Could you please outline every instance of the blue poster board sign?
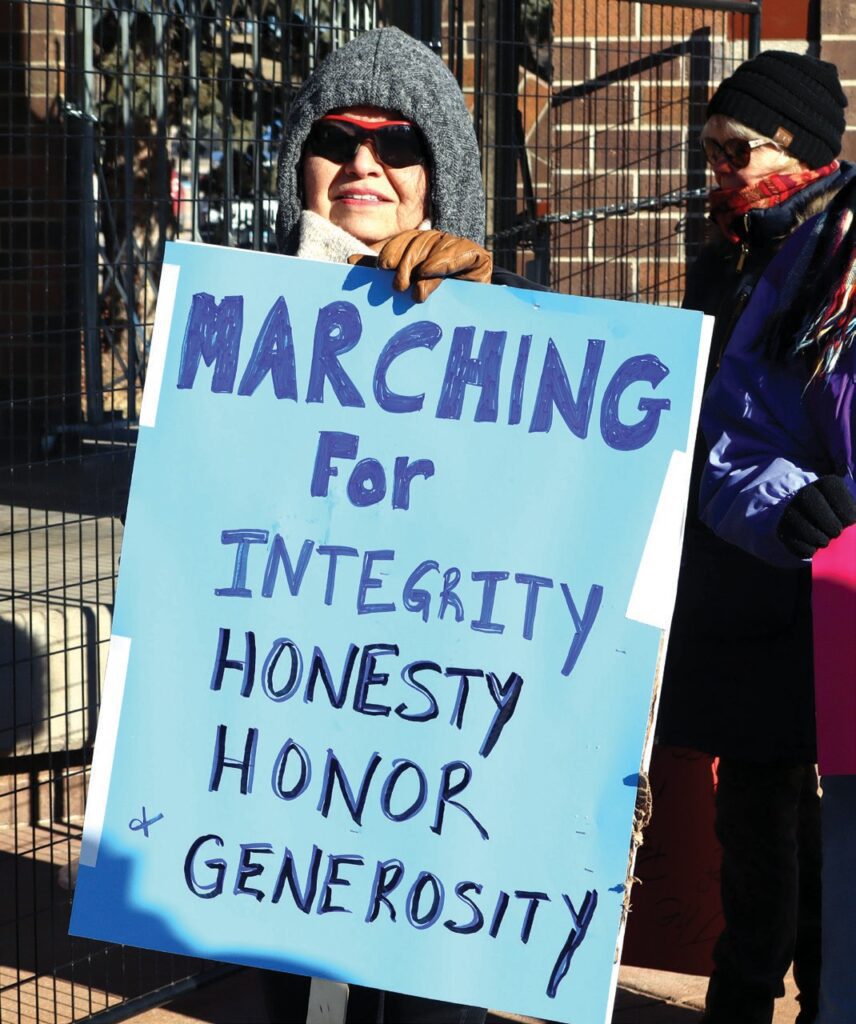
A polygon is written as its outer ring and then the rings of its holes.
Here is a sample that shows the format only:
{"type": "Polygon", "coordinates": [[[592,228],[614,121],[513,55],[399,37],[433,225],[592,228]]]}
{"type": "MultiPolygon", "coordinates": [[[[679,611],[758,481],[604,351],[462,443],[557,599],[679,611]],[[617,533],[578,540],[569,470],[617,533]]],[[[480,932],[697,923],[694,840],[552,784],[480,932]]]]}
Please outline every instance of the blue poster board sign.
{"type": "Polygon", "coordinates": [[[77,935],[288,971],[567,1021],[605,1021],[611,1009],[627,882],[637,776],[646,755],[654,680],[673,601],[688,464],[700,391],[702,316],[691,312],[448,281],[422,306],[391,291],[389,273],[207,246],[170,243],[166,252],[123,547],[115,617],[71,927],[77,935]]]}

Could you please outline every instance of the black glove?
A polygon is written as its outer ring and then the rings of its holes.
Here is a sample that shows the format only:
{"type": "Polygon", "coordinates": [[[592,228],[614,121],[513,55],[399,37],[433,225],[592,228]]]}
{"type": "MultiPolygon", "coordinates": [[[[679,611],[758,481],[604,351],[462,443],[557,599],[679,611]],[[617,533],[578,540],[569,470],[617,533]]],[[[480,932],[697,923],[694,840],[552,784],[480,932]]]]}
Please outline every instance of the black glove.
{"type": "Polygon", "coordinates": [[[778,537],[791,553],[802,559],[811,558],[819,548],[824,548],[848,526],[856,523],[856,501],[851,494],[843,478],[835,475],[827,475],[800,489],[789,502],[779,522],[778,537]]]}

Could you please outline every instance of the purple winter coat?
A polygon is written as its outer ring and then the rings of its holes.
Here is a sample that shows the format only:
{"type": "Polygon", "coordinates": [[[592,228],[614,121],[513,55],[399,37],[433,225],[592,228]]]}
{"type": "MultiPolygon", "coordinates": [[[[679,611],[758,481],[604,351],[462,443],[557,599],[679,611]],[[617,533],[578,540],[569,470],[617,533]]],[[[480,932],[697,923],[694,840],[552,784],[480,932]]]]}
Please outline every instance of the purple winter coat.
{"type": "Polygon", "coordinates": [[[789,500],[805,485],[828,473],[842,476],[856,499],[856,407],[856,349],[852,347],[841,355],[835,368],[826,377],[811,380],[812,365],[805,358],[775,363],[766,358],[758,343],[765,321],[777,308],[784,281],[811,229],[811,221],[795,232],[767,268],[740,320],[708,394],[702,413],[702,427],[712,448],[701,484],[700,516],[719,536],[782,568],[808,564],[790,553],[777,537],[777,524],[789,500]]]}

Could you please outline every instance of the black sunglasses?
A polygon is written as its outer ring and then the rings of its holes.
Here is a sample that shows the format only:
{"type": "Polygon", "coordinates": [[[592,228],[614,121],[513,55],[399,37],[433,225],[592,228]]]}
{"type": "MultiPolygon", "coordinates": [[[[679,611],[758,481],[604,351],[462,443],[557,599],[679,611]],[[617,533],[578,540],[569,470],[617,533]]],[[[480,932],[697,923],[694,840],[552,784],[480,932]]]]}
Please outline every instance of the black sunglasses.
{"type": "Polygon", "coordinates": [[[701,144],[705,157],[709,164],[713,166],[724,158],[734,170],[740,170],[748,166],[754,149],[763,146],[772,146],[780,150],[784,149],[778,143],[765,139],[747,139],[733,138],[720,143],[711,138],[702,138],[701,144]]]}
{"type": "Polygon", "coordinates": [[[371,143],[378,160],[385,165],[397,169],[425,163],[425,151],[420,135],[411,123],[397,121],[363,122],[352,119],[339,118],[334,115],[316,121],[310,130],[307,141],[308,150],[318,156],[344,165],[356,156],[361,146],[367,142],[371,143]]]}

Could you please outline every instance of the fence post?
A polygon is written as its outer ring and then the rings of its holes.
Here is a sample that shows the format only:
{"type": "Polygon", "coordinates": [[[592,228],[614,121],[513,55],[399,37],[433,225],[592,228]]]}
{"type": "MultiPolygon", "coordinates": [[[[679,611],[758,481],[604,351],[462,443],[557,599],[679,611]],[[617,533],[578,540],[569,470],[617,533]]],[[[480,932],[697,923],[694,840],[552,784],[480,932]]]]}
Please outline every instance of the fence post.
{"type": "Polygon", "coordinates": [[[749,17],[748,50],[748,56],[751,58],[759,54],[761,47],[761,30],[762,8],[762,0],[756,0],[755,9],[749,17]]]}
{"type": "MultiPolygon", "coordinates": [[[[687,191],[703,188],[706,182],[706,162],[701,148],[697,143],[696,133],[703,127],[711,76],[711,50],[710,29],[703,28],[694,31],[690,36],[689,92],[688,100],[689,118],[687,148],[687,191]]],[[[701,248],[704,229],[704,216],[705,198],[701,196],[687,201],[684,260],[688,267],[701,248]]]]}
{"type": "Polygon", "coordinates": [[[95,77],[93,58],[93,16],[91,4],[85,2],[76,4],[75,13],[76,86],[79,105],[80,157],[79,174],[82,257],[81,280],[82,297],[81,306],[84,355],[86,407],[86,421],[91,425],[99,426],[103,421],[103,386],[100,348],[97,267],[98,262],[97,241],[97,213],[95,167],[95,123],[93,90],[95,77]]]}
{"type": "MultiPolygon", "coordinates": [[[[481,143],[485,152],[485,184],[488,197],[493,197],[493,203],[488,202],[488,235],[497,235],[514,226],[516,219],[517,158],[515,132],[517,109],[519,52],[518,32],[520,0],[495,0],[486,4],[482,28],[483,37],[481,43],[486,48],[484,91],[489,100],[485,107],[490,113],[484,119],[481,143]]],[[[516,260],[516,246],[513,239],[495,243],[494,260],[498,266],[514,271],[516,260]]]]}

